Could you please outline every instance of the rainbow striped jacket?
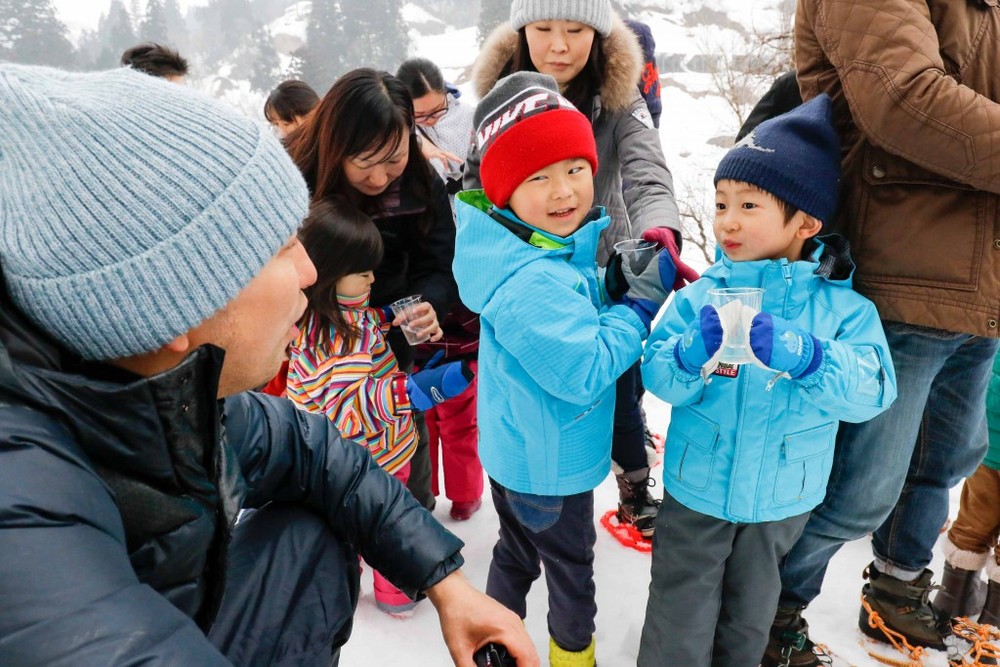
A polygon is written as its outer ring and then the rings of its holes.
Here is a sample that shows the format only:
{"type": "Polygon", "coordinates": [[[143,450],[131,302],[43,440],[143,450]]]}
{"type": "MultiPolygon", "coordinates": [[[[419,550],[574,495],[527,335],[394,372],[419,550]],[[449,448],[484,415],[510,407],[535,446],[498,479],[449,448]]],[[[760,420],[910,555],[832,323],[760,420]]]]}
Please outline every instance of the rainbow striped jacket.
{"type": "Polygon", "coordinates": [[[299,335],[290,347],[287,388],[287,395],[301,410],[326,414],[343,436],[367,447],[378,465],[391,474],[407,463],[415,450],[417,439],[408,396],[405,390],[405,377],[400,373],[399,364],[383,336],[391,325],[381,310],[368,307],[368,296],[351,301],[341,298],[341,311],[345,319],[359,330],[359,334],[351,345],[332,329],[321,344],[316,316],[310,314],[299,335]]]}

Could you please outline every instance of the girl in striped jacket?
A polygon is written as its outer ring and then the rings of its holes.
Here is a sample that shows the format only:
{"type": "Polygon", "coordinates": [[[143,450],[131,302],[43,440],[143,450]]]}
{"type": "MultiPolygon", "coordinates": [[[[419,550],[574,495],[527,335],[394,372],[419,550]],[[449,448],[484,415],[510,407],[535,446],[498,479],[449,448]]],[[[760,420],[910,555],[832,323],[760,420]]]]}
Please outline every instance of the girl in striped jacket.
{"type": "MultiPolygon", "coordinates": [[[[375,267],[382,261],[383,247],[380,233],[369,217],[339,197],[314,204],[298,236],[317,269],[317,281],[306,290],[310,306],[299,326],[299,334],[290,346],[286,395],[303,410],[325,414],[334,422],[342,435],[367,447],[377,464],[405,484],[409,474],[409,462],[418,442],[412,414],[413,410],[426,410],[466,389],[472,374],[460,363],[445,364],[408,376],[403,373],[384,335],[393,324],[391,313],[367,306],[375,267]]],[[[407,614],[416,604],[375,571],[374,582],[376,605],[383,611],[397,615],[407,614]]],[[[429,333],[432,340],[442,335],[438,325],[429,333]]]]}

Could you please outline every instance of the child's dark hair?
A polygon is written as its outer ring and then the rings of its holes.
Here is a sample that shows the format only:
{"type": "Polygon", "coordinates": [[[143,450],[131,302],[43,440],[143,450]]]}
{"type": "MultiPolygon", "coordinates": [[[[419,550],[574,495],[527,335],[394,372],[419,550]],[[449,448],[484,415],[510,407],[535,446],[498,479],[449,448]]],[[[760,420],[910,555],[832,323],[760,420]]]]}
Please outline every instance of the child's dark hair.
{"type": "Polygon", "coordinates": [[[188,62],[177,51],[156,43],[143,43],[127,49],[121,56],[120,64],[156,77],[185,77],[188,73],[188,62]]]}
{"type": "MultiPolygon", "coordinates": [[[[571,102],[580,111],[590,118],[592,112],[593,98],[599,91],[604,82],[604,74],[606,66],[606,56],[603,44],[604,38],[595,33],[595,35],[587,63],[562,92],[563,96],[571,102]]],[[[518,37],[515,49],[510,60],[500,73],[500,78],[519,71],[538,71],[531,60],[526,33],[526,29],[523,27],[518,30],[518,37]]]]}
{"type": "Polygon", "coordinates": [[[413,99],[420,98],[432,92],[446,93],[446,86],[442,73],[436,64],[425,58],[417,58],[406,59],[397,69],[396,76],[408,90],[413,99]]]}
{"type": "Polygon", "coordinates": [[[303,117],[310,113],[319,103],[320,99],[316,92],[307,84],[299,80],[292,79],[281,82],[271,93],[264,104],[264,116],[271,123],[276,118],[288,123],[294,121],[296,117],[303,117]]]}
{"type": "Polygon", "coordinates": [[[376,226],[369,217],[341,196],[333,196],[313,203],[298,234],[300,240],[316,268],[317,278],[314,284],[304,290],[309,302],[309,312],[316,314],[318,338],[312,343],[322,343],[329,339],[330,328],[345,339],[347,346],[351,346],[359,332],[344,319],[338,302],[337,283],[341,277],[373,270],[383,261],[383,242],[376,226]]]}
{"type": "Polygon", "coordinates": [[[753,183],[747,183],[748,186],[771,198],[777,204],[783,215],[785,225],[789,224],[799,209],[783,199],[753,183]]]}

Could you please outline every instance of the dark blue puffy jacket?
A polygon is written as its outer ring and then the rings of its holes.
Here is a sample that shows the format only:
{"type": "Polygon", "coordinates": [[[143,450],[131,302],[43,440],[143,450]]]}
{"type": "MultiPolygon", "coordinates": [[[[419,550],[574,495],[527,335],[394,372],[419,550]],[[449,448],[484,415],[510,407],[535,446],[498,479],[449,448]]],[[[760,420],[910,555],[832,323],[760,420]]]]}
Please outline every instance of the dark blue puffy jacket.
{"type": "Polygon", "coordinates": [[[644,23],[636,20],[624,20],[626,24],[636,36],[642,51],[644,64],[641,78],[638,86],[646,103],[653,121],[654,127],[658,128],[662,109],[660,76],[655,55],[655,42],[650,27],[644,23]]]}
{"type": "Polygon", "coordinates": [[[333,532],[407,592],[424,590],[461,565],[461,542],[435,522],[400,484],[375,466],[365,448],[344,443],[326,418],[298,411],[287,401],[249,392],[219,402],[215,397],[223,351],[208,345],[198,349],[175,368],[152,378],[142,378],[106,365],[82,362],[55,344],[23,318],[6,298],[0,275],[0,601],[0,665],[207,665],[228,664],[205,637],[221,598],[227,542],[239,507],[258,507],[272,500],[298,503],[326,518],[333,532]]]}

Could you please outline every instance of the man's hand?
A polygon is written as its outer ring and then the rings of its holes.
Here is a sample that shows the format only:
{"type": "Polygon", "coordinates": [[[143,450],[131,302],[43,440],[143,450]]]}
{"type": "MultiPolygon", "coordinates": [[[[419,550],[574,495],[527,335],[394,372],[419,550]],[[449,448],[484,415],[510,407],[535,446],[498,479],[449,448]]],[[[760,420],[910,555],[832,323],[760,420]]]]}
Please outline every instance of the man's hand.
{"type": "Polygon", "coordinates": [[[519,667],[539,667],[540,660],[521,619],[506,607],[471,586],[459,570],[449,575],[426,591],[427,596],[438,612],[444,638],[456,667],[474,667],[473,654],[479,648],[489,642],[496,642],[504,645],[519,667]]]}

